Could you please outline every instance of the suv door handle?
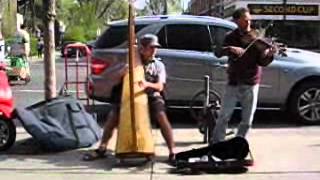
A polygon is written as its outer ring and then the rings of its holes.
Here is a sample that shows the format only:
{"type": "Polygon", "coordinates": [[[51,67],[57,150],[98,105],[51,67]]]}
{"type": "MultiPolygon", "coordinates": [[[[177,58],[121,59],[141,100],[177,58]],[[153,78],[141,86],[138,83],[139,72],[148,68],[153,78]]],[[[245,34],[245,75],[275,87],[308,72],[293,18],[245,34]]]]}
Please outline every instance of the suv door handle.
{"type": "Polygon", "coordinates": [[[213,63],[212,65],[216,67],[223,68],[227,68],[228,66],[228,64],[226,63],[213,63]]]}

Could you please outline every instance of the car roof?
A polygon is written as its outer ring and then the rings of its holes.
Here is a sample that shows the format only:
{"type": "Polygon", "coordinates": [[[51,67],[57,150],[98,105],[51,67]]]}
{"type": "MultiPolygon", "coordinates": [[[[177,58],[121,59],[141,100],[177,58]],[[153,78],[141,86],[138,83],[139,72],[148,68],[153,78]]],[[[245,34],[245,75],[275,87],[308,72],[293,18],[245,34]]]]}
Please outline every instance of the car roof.
{"type": "MultiPolygon", "coordinates": [[[[152,16],[139,16],[135,18],[135,23],[138,24],[143,24],[164,23],[185,23],[206,24],[210,23],[209,24],[221,26],[231,28],[233,29],[236,28],[236,24],[230,21],[215,17],[209,16],[204,16],[184,15],[156,15],[152,16]]],[[[112,26],[123,25],[127,25],[127,20],[120,20],[118,21],[114,21],[109,24],[112,26]]]]}

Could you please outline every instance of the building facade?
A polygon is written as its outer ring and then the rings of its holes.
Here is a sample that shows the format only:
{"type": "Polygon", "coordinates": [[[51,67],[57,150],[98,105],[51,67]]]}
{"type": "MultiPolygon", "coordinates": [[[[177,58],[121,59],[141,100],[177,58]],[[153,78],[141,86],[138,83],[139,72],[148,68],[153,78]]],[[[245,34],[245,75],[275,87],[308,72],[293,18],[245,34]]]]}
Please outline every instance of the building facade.
{"type": "Polygon", "coordinates": [[[230,19],[234,10],[240,7],[245,7],[249,8],[255,28],[264,30],[265,36],[274,38],[278,41],[288,45],[290,47],[294,47],[318,51],[320,51],[320,15],[319,10],[320,0],[246,0],[229,0],[224,2],[224,18],[230,19]]]}
{"type": "Polygon", "coordinates": [[[223,10],[224,1],[222,0],[191,0],[189,4],[190,14],[197,15],[203,15],[219,17],[223,17],[224,8],[223,10]]]}
{"type": "Polygon", "coordinates": [[[278,41],[288,45],[287,46],[320,51],[320,15],[319,10],[320,0],[242,0],[220,0],[222,1],[214,0],[191,0],[190,6],[191,14],[196,15],[209,15],[218,17],[222,17],[226,19],[231,19],[233,11],[240,7],[248,7],[251,13],[254,27],[264,31],[266,36],[272,37],[278,41]]]}

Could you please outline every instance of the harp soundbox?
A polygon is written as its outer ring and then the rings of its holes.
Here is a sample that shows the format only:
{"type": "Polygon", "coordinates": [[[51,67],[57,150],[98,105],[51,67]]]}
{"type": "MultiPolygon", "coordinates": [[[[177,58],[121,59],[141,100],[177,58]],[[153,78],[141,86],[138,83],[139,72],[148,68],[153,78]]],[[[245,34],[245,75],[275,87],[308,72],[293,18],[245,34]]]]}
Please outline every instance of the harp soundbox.
{"type": "Polygon", "coordinates": [[[136,45],[135,47],[136,39],[135,35],[134,14],[134,10],[133,1],[131,0],[129,2],[128,35],[129,38],[128,43],[128,56],[129,72],[124,77],[123,82],[123,86],[119,120],[118,133],[115,152],[116,156],[121,158],[140,157],[148,157],[153,156],[155,151],[153,138],[152,136],[149,111],[147,94],[145,93],[143,89],[138,86],[138,82],[144,79],[144,70],[136,45]]]}

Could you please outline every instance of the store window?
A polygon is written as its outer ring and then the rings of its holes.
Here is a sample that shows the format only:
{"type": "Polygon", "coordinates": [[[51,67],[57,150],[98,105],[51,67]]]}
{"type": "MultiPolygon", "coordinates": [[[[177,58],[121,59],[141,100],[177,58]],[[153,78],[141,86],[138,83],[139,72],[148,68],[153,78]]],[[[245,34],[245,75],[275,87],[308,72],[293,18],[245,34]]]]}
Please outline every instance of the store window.
{"type": "Polygon", "coordinates": [[[274,22],[266,21],[261,21],[259,22],[255,22],[256,26],[261,28],[262,27],[266,28],[267,27],[265,35],[267,37],[273,37],[278,42],[285,43],[288,47],[292,47],[313,50],[320,50],[320,22],[312,21],[272,21],[274,22]]]}

